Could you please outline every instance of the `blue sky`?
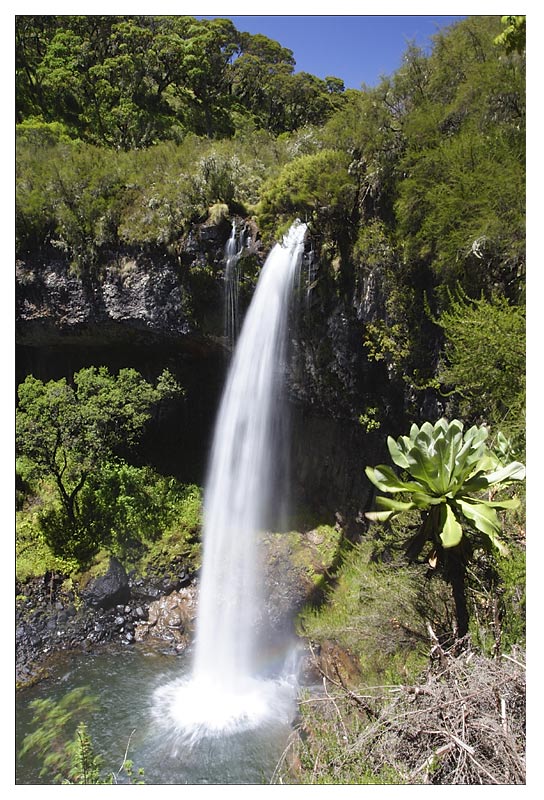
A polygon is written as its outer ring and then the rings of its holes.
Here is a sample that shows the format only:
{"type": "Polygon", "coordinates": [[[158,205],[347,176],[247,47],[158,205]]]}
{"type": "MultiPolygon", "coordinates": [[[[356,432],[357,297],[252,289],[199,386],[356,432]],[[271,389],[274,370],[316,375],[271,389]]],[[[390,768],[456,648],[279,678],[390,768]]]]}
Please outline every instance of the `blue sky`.
{"type": "Polygon", "coordinates": [[[427,15],[343,15],[339,16],[327,15],[232,15],[225,13],[206,17],[220,16],[231,19],[238,30],[263,34],[292,50],[296,61],[296,71],[305,71],[322,78],[332,75],[343,79],[346,87],[359,89],[363,83],[369,86],[375,86],[382,75],[390,75],[400,67],[403,55],[409,42],[413,41],[421,47],[428,48],[431,43],[430,37],[439,30],[464,18],[463,16],[427,15]]]}

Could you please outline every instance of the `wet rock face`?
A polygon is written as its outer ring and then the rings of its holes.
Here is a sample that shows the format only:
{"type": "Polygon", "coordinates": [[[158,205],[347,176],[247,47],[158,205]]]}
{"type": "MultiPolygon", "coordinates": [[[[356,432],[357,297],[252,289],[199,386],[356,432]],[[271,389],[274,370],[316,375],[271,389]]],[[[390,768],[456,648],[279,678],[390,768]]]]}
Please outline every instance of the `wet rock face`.
{"type": "MultiPolygon", "coordinates": [[[[17,344],[35,347],[77,345],[93,347],[125,343],[149,345],[153,343],[186,345],[189,350],[193,339],[198,340],[209,326],[207,317],[219,319],[222,307],[222,274],[225,243],[230,236],[231,222],[224,220],[219,223],[196,226],[177,244],[175,251],[150,254],[143,251],[112,254],[91,273],[75,274],[65,261],[53,258],[49,261],[17,261],[16,269],[17,344]],[[201,305],[199,295],[203,288],[202,274],[206,276],[206,303],[201,305]]],[[[220,324],[215,334],[222,335],[220,324]]]]}
{"type": "Polygon", "coordinates": [[[133,340],[147,341],[158,338],[172,340],[190,335],[195,330],[188,316],[189,301],[188,290],[183,284],[174,263],[165,260],[155,261],[143,256],[131,258],[122,257],[105,268],[102,279],[81,278],[71,274],[66,264],[50,263],[39,265],[18,263],[16,268],[17,340],[19,344],[41,346],[79,342],[83,345],[92,341],[94,345],[133,340]]]}

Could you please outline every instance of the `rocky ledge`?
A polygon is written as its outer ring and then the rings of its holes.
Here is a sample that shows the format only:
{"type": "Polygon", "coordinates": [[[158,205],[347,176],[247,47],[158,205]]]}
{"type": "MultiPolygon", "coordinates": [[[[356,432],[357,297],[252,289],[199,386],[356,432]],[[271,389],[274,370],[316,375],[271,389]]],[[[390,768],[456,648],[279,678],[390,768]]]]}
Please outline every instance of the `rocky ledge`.
{"type": "Polygon", "coordinates": [[[181,568],[175,578],[137,577],[126,573],[119,561],[112,557],[106,574],[91,581],[79,596],[64,587],[62,576],[47,574],[17,587],[16,612],[16,681],[18,685],[26,685],[46,674],[48,660],[60,651],[77,650],[86,651],[107,643],[133,644],[139,641],[150,640],[169,652],[178,653],[184,650],[191,638],[196,602],[196,590],[194,579],[181,568]]]}
{"type": "MultiPolygon", "coordinates": [[[[120,644],[129,646],[144,642],[174,655],[183,653],[192,641],[198,597],[198,576],[187,572],[182,563],[168,564],[168,575],[151,573],[143,577],[127,572],[119,561],[112,555],[105,573],[92,579],[76,592],[69,589],[63,576],[51,573],[16,586],[16,681],[19,686],[25,686],[47,675],[48,662],[58,653],[69,650],[88,652],[106,644],[120,644]]],[[[263,578],[266,600],[258,631],[263,638],[263,646],[291,631],[293,618],[315,591],[315,585],[309,578],[305,560],[298,563],[294,553],[299,551],[300,543],[295,550],[291,549],[292,540],[280,534],[270,537],[263,578]]],[[[308,547],[311,539],[303,539],[302,545],[308,547]]],[[[314,559],[318,554],[312,550],[310,554],[314,559]]]]}
{"type": "MultiPolygon", "coordinates": [[[[217,346],[217,338],[222,336],[224,248],[231,231],[232,221],[224,217],[217,223],[209,222],[194,226],[174,249],[150,251],[140,250],[104,254],[99,267],[89,270],[74,270],[67,260],[54,251],[42,256],[34,254],[16,262],[16,342],[18,346],[39,348],[76,346],[80,348],[128,344],[132,346],[170,345],[199,354],[217,346]]],[[[237,224],[245,230],[247,243],[243,253],[257,265],[265,259],[254,222],[237,217],[237,224]]]]}

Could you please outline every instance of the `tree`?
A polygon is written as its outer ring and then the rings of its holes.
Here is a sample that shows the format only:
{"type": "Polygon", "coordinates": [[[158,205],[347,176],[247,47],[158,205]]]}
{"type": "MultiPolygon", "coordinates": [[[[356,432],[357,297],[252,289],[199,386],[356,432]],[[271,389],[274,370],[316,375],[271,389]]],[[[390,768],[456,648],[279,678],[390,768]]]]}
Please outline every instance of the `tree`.
{"type": "Polygon", "coordinates": [[[379,214],[384,221],[392,219],[392,200],[396,193],[395,182],[396,166],[404,146],[404,138],[401,123],[394,109],[395,101],[390,81],[384,79],[377,88],[367,88],[363,91],[347,90],[341,96],[343,100],[342,106],[329,118],[324,127],[323,134],[325,146],[346,151],[351,159],[350,172],[358,175],[363,188],[362,197],[365,215],[379,214]]]}
{"type": "Polygon", "coordinates": [[[192,92],[192,130],[209,138],[233,134],[233,130],[228,112],[230,104],[229,88],[230,63],[239,50],[237,32],[229,19],[215,19],[210,21],[193,21],[188,30],[188,39],[186,43],[183,66],[184,85],[192,92]]]}
{"type": "Polygon", "coordinates": [[[492,43],[500,25],[499,17],[469,17],[453,29],[436,35],[432,54],[425,58],[411,56],[408,64],[395,75],[395,84],[404,88],[402,123],[405,146],[398,168],[400,177],[395,212],[405,254],[410,260],[430,265],[441,283],[452,285],[459,281],[472,296],[498,288],[513,300],[519,299],[521,280],[525,267],[525,76],[523,59],[516,54],[507,57],[492,43]]]}
{"type": "Polygon", "coordinates": [[[113,15],[20,16],[17,21],[17,122],[32,116],[47,122],[62,121],[74,136],[93,143],[126,150],[149,146],[165,138],[179,139],[189,131],[212,139],[234,135],[234,113],[253,120],[257,126],[279,133],[312,122],[320,122],[343,102],[343,81],[330,75],[325,81],[306,73],[292,74],[295,63],[292,51],[265,36],[238,32],[229,19],[198,19],[189,16],[113,15]]]}
{"type": "Polygon", "coordinates": [[[38,69],[57,27],[59,18],[53,15],[34,16],[30,15],[20,15],[15,17],[15,47],[16,121],[21,122],[26,118],[43,114],[47,108],[47,104],[38,69]]]}
{"type": "Polygon", "coordinates": [[[297,72],[289,77],[285,84],[284,90],[281,96],[285,115],[283,125],[285,130],[295,130],[307,124],[321,124],[333,111],[340,95],[330,92],[325,81],[307,72],[297,72]]]}
{"type": "Polygon", "coordinates": [[[92,16],[66,17],[50,42],[36,71],[49,100],[50,114],[72,126],[75,132],[91,142],[125,149],[150,145],[168,128],[170,109],[162,95],[166,83],[158,84],[154,73],[157,69],[157,53],[154,49],[155,40],[147,22],[134,17],[92,16]]]}
{"type": "Polygon", "coordinates": [[[90,476],[98,472],[102,464],[110,457],[128,454],[137,443],[155,407],[160,401],[181,394],[181,389],[167,370],[163,372],[154,386],[143,379],[136,370],[126,368],[120,370],[117,376],[112,376],[105,367],[91,367],[77,372],[71,385],[64,379],[46,382],[29,375],[18,389],[19,401],[16,416],[16,438],[18,453],[31,461],[33,475],[53,478],[61,508],[41,519],[46,541],[56,555],[73,556],[82,561],[88,559],[100,545],[92,535],[92,527],[85,524],[81,516],[80,495],[90,476]]]}
{"type": "Polygon", "coordinates": [[[426,545],[430,545],[428,560],[433,567],[441,564],[451,585],[456,609],[458,639],[462,639],[468,632],[468,612],[465,593],[465,570],[475,545],[507,554],[507,548],[500,536],[501,525],[496,510],[517,508],[519,499],[493,500],[489,497],[513,481],[523,481],[526,468],[519,462],[509,461],[507,444],[503,437],[497,437],[502,452],[487,447],[488,428],[474,426],[464,433],[461,421],[440,419],[434,426],[429,421],[419,427],[413,423],[408,436],[400,436],[397,441],[388,436],[387,445],[393,462],[410,476],[411,481],[402,479],[387,465],[366,468],[367,477],[379,491],[395,495],[411,495],[409,501],[379,496],[375,500],[379,510],[365,513],[369,520],[384,522],[399,514],[415,510],[423,514],[422,522],[406,547],[407,556],[413,560],[419,556],[426,545]],[[480,495],[485,490],[489,493],[487,500],[480,495]]]}
{"type": "Polygon", "coordinates": [[[292,51],[283,47],[277,42],[261,34],[240,33],[241,53],[232,65],[231,71],[233,95],[253,116],[260,127],[275,129],[282,114],[282,92],[277,91],[292,73],[295,65],[292,51]]]}

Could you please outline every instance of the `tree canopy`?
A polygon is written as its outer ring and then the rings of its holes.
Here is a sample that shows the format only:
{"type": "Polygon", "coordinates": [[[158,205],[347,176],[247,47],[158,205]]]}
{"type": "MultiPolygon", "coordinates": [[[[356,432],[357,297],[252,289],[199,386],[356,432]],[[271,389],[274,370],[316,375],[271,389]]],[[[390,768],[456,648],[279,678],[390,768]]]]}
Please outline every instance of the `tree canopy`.
{"type": "Polygon", "coordinates": [[[53,478],[61,506],[61,513],[48,519],[44,528],[53,551],[59,554],[74,554],[83,559],[98,546],[82,518],[80,504],[82,490],[90,479],[94,479],[109,459],[128,455],[137,443],[156,405],[162,400],[179,394],[182,390],[167,370],[162,373],[155,386],[149,383],[134,369],[124,368],[115,377],[104,367],[79,370],[70,384],[65,378],[45,383],[29,374],[18,390],[19,400],[16,416],[16,438],[18,454],[29,461],[31,475],[53,478]]]}
{"type": "Polygon", "coordinates": [[[291,51],[265,36],[239,32],[228,19],[199,20],[189,16],[94,15],[34,16],[16,17],[16,118],[19,123],[34,116],[46,122],[62,121],[73,136],[95,144],[125,149],[146,147],[163,139],[181,140],[188,132],[215,138],[234,135],[236,113],[278,134],[311,122],[321,122],[338,107],[344,85],[341,80],[332,76],[325,81],[305,73],[294,73],[295,61],[291,51]]]}

